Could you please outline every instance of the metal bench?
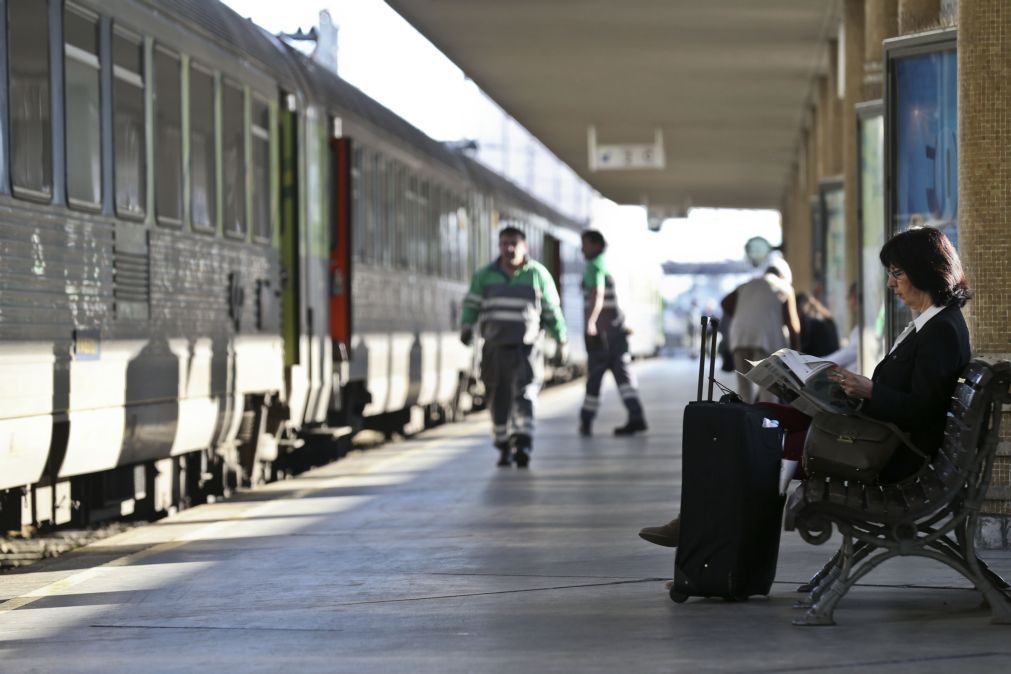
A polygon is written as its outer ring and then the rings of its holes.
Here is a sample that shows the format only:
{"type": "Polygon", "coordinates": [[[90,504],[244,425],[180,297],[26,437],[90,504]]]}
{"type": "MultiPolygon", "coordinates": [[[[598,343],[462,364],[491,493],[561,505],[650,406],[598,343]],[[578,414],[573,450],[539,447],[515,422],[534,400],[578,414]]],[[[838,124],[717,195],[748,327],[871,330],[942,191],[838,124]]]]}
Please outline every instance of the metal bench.
{"type": "Polygon", "coordinates": [[[809,593],[796,607],[808,609],[803,617],[793,621],[795,625],[834,625],[833,612],[838,603],[861,578],[888,559],[901,556],[924,556],[948,565],[969,579],[983,595],[991,610],[993,623],[1011,624],[1011,594],[1007,583],[978,559],[973,542],[980,507],[987,491],[998,440],[1002,406],[1011,400],[1011,362],[974,359],[967,367],[956,388],[948,416],[943,443],[934,458],[911,477],[895,484],[879,485],[833,479],[809,479],[792,494],[787,507],[786,530],[796,529],[807,543],[819,545],[830,539],[834,525],[843,536],[843,544],[826,566],[799,590],[809,593]]]}

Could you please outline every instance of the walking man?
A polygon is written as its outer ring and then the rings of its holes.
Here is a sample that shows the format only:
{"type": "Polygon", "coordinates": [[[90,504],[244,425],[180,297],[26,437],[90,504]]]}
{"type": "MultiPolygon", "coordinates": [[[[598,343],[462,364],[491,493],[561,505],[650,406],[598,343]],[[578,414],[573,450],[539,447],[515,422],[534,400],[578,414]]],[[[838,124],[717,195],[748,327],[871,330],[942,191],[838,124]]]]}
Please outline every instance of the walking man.
{"type": "Polygon", "coordinates": [[[538,262],[529,259],[525,233],[508,225],[499,232],[499,258],[475,273],[463,303],[461,341],[469,347],[473,338],[473,325],[479,321],[484,342],[481,363],[481,375],[492,416],[494,443],[500,454],[498,466],[509,466],[513,460],[519,468],[526,467],[530,461],[534,423],[534,403],[543,381],[543,333],[544,327],[558,341],[560,360],[565,360],[567,351],[566,330],[555,285],[548,271],[538,262]]]}
{"type": "Polygon", "coordinates": [[[598,230],[587,230],[582,233],[582,250],[586,263],[583,282],[586,321],[585,334],[588,368],[585,399],[580,414],[579,432],[583,436],[592,436],[592,423],[599,408],[599,397],[603,376],[608,371],[612,372],[623,402],[628,412],[627,424],[614,429],[614,435],[628,435],[647,430],[643,409],[639,399],[635,379],[629,365],[631,361],[624,315],[618,306],[613,279],[607,271],[605,259],[606,240],[598,230]]]}

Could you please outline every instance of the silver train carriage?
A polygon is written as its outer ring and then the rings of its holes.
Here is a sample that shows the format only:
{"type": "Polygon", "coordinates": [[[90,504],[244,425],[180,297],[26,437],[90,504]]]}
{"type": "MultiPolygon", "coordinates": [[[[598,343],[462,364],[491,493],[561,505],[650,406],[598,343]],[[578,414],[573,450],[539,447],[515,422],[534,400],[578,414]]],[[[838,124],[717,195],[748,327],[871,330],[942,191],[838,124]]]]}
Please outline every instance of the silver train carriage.
{"type": "MultiPolygon", "coordinates": [[[[492,172],[427,137],[372,100],[219,3],[205,0],[0,0],[0,33],[9,36],[0,52],[0,525],[6,528],[173,509],[293,469],[309,450],[339,451],[341,434],[368,425],[390,432],[469,411],[473,356],[455,340],[458,314],[469,272],[495,254],[494,231],[506,222],[525,229],[535,256],[548,262],[565,294],[578,268],[578,227],[492,172]]],[[[577,335],[582,317],[578,301],[563,307],[577,335]]]]}

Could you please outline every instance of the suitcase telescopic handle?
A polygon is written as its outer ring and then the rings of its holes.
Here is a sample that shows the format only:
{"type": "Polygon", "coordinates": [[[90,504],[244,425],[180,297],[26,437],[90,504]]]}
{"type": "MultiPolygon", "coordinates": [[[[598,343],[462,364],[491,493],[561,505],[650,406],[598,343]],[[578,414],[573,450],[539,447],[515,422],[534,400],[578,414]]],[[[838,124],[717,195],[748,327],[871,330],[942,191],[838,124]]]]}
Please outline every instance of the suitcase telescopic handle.
{"type": "Polygon", "coordinates": [[[701,342],[699,367],[698,388],[697,399],[700,403],[703,399],[703,384],[705,373],[704,367],[705,365],[705,351],[707,331],[709,317],[704,314],[701,318],[701,342]]]}
{"type": "Polygon", "coordinates": [[[719,320],[715,317],[710,320],[710,327],[712,334],[710,345],[709,370],[708,398],[709,402],[713,400],[713,389],[715,381],[715,371],[714,366],[717,343],[719,320]]]}

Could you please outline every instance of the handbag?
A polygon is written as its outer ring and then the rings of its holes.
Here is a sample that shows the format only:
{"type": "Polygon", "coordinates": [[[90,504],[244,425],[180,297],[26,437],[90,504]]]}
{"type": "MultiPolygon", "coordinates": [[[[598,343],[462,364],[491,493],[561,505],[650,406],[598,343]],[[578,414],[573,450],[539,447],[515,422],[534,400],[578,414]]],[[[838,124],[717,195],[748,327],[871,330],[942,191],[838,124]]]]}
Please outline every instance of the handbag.
{"type": "Polygon", "coordinates": [[[828,476],[868,483],[876,482],[879,474],[900,446],[907,445],[918,454],[925,456],[908,438],[905,434],[892,424],[860,416],[819,412],[812,420],[805,441],[803,460],[804,470],[810,476],[819,477],[828,476]]]}

